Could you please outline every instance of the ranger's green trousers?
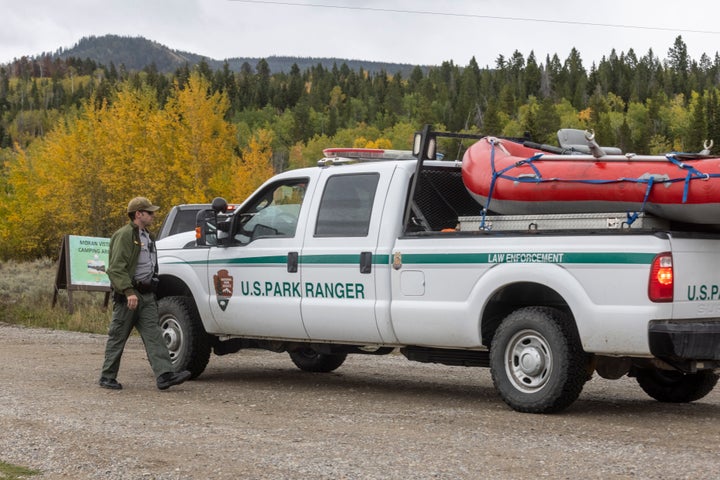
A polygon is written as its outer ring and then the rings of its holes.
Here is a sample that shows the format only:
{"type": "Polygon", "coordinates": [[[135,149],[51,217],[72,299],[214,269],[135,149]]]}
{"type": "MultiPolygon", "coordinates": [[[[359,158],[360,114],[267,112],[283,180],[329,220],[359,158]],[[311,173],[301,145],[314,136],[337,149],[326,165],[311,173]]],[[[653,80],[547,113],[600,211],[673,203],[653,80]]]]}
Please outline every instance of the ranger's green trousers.
{"type": "Polygon", "coordinates": [[[148,359],[156,378],[164,373],[174,371],[168,350],[163,340],[158,318],[157,302],[153,293],[147,293],[138,295],[138,307],[134,310],[129,309],[126,302],[114,302],[112,320],[109,328],[104,361],[101,376],[111,379],[116,379],[119,370],[121,358],[125,345],[134,326],[140,334],[145,347],[148,359]]]}

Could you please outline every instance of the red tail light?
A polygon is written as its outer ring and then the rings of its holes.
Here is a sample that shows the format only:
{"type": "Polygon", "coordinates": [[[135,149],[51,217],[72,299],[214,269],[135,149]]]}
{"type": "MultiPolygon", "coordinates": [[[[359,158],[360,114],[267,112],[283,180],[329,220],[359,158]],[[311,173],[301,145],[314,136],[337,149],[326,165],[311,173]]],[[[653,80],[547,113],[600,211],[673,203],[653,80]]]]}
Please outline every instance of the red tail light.
{"type": "Polygon", "coordinates": [[[656,256],[652,263],[650,274],[648,289],[648,295],[650,300],[654,302],[673,302],[673,269],[672,256],[670,252],[664,252],[656,256]]]}

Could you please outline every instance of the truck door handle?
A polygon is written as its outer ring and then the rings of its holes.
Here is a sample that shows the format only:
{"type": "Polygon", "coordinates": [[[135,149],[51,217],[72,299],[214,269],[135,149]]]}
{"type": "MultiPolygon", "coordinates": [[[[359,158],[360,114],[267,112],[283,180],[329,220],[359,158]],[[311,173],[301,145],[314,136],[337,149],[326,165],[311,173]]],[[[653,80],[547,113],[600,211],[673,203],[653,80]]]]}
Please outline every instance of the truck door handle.
{"type": "Polygon", "coordinates": [[[290,273],[296,273],[298,270],[298,259],[299,257],[298,252],[288,252],[287,259],[287,272],[290,273]]]}
{"type": "Polygon", "coordinates": [[[371,273],[372,269],[372,252],[361,252],[360,257],[360,274],[367,274],[371,273]]]}

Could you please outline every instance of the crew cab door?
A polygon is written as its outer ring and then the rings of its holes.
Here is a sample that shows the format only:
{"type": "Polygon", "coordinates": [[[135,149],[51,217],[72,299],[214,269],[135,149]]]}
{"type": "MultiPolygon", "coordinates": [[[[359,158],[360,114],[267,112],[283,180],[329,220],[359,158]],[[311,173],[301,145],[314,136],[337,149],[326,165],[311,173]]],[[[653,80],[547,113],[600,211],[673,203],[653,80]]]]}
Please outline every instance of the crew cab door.
{"type": "Polygon", "coordinates": [[[239,210],[234,216],[227,232],[218,231],[218,241],[221,246],[211,248],[208,264],[208,277],[210,297],[210,308],[223,333],[251,336],[307,339],[307,335],[303,326],[300,314],[301,288],[298,261],[302,238],[298,226],[303,224],[307,215],[307,208],[304,201],[311,183],[307,177],[285,177],[269,183],[256,192],[239,210]]]}
{"type": "Polygon", "coordinates": [[[342,166],[323,170],[309,210],[313,213],[308,220],[301,257],[303,290],[302,311],[303,324],[310,338],[314,340],[334,340],[346,342],[383,342],[376,321],[376,304],[378,297],[376,289],[378,262],[388,262],[377,257],[378,240],[386,194],[392,171],[371,165],[353,165],[352,171],[344,171],[342,166]]]}

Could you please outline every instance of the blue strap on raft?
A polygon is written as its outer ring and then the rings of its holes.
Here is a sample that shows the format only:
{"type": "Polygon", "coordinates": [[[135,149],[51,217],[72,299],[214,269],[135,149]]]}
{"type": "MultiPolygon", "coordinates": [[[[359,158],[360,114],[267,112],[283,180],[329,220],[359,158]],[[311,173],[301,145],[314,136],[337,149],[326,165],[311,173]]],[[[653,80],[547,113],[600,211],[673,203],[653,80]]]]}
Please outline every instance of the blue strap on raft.
{"type": "Polygon", "coordinates": [[[715,176],[716,178],[717,174],[714,175],[702,173],[692,166],[680,161],[677,157],[675,153],[666,155],[666,158],[672,163],[680,168],[688,171],[688,172],[685,178],[685,185],[684,187],[682,203],[686,203],[689,188],[689,184],[690,180],[695,179],[701,179],[706,180],[714,176],[715,176]]]}
{"type": "Polygon", "coordinates": [[[485,226],[486,218],[496,183],[499,178],[515,182],[530,183],[542,183],[556,181],[570,183],[599,184],[606,184],[623,182],[646,183],[647,187],[640,210],[636,212],[626,212],[628,226],[632,224],[644,210],[653,186],[657,183],[672,183],[684,181],[682,204],[687,202],[690,181],[698,179],[705,180],[720,177],[720,174],[710,174],[701,172],[693,166],[681,161],[678,157],[687,154],[675,152],[666,155],[667,160],[682,170],[686,170],[687,174],[683,177],[664,179],[658,182],[651,176],[645,178],[593,179],[568,179],[556,178],[544,179],[538,168],[533,164],[537,160],[542,159],[544,153],[539,153],[526,159],[521,160],[498,171],[495,167],[495,149],[498,142],[490,138],[491,150],[490,160],[492,177],[487,199],[481,213],[480,229],[485,230],[489,229],[485,226]],[[515,177],[506,173],[512,169],[525,165],[530,166],[534,172],[534,176],[515,177]]]}

